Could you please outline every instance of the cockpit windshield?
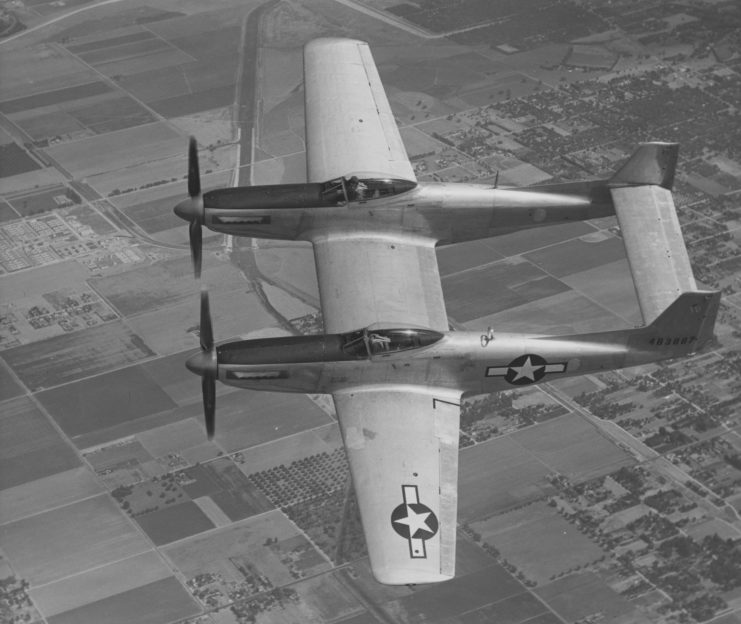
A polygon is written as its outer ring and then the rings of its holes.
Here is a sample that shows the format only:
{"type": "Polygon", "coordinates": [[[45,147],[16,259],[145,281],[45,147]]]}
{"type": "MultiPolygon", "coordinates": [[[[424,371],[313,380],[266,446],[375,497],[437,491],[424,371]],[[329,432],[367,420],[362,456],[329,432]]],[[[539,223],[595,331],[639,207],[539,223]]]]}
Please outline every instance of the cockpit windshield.
{"type": "Polygon", "coordinates": [[[443,334],[432,330],[415,328],[407,329],[376,329],[372,327],[352,332],[343,335],[344,342],[343,351],[350,356],[360,358],[365,358],[377,355],[383,355],[427,346],[436,342],[442,338],[443,334]]]}
{"type": "Polygon", "coordinates": [[[348,178],[339,178],[326,182],[322,190],[322,195],[333,203],[352,202],[358,202],[396,195],[412,189],[416,187],[416,182],[400,179],[359,178],[355,176],[348,178]]]}

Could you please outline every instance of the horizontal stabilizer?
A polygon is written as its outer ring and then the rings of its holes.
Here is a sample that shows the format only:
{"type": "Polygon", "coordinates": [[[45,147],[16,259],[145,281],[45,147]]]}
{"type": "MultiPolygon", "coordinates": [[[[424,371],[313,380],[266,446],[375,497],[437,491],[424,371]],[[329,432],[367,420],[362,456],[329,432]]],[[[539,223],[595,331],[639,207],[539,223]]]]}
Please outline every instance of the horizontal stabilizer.
{"type": "Polygon", "coordinates": [[[650,324],[683,293],[698,290],[695,281],[678,219],[671,192],[660,186],[640,186],[611,188],[611,193],[638,299],[644,323],[650,324]]]}
{"type": "Polygon", "coordinates": [[[671,190],[673,184],[678,155],[678,143],[665,143],[653,142],[641,144],[634,154],[627,160],[608,182],[610,187],[645,185],[656,185],[671,190]]]}

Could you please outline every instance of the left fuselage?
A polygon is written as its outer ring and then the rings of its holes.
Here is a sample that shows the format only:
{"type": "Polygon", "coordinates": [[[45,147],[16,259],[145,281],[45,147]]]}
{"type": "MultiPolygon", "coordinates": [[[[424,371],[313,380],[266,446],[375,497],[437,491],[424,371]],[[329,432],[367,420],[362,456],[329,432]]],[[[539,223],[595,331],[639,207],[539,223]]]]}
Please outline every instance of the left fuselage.
{"type": "Polygon", "coordinates": [[[481,184],[443,183],[415,183],[402,180],[363,180],[364,192],[348,191],[349,182],[343,179],[332,183],[314,183],[232,188],[213,191],[203,194],[204,225],[215,231],[235,235],[270,239],[311,240],[318,233],[370,231],[420,236],[434,239],[443,243],[451,243],[491,236],[514,230],[576,220],[584,220],[613,214],[614,209],[608,188],[604,181],[567,183],[510,189],[481,184]]]}

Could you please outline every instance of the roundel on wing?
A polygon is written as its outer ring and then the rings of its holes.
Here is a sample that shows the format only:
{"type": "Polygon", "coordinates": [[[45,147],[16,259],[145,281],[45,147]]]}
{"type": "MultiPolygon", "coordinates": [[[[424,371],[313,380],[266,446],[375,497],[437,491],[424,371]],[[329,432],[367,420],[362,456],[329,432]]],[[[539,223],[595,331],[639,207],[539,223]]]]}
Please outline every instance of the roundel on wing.
{"type": "Polygon", "coordinates": [[[419,503],[404,503],[397,506],[393,511],[391,517],[392,525],[397,534],[406,539],[419,539],[426,540],[432,538],[438,531],[439,527],[439,523],[437,518],[430,508],[423,504],[419,503]]]}

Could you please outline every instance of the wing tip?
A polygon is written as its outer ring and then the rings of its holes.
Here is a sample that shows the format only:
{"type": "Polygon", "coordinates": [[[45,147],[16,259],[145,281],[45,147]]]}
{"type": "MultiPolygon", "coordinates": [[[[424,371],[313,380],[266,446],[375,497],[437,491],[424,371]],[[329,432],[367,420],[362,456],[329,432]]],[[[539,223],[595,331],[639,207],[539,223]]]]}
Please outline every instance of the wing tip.
{"type": "Polygon", "coordinates": [[[322,37],[308,41],[304,47],[305,53],[311,53],[326,49],[327,48],[335,48],[347,45],[366,46],[370,45],[366,42],[358,39],[335,37],[322,37]]]}
{"type": "Polygon", "coordinates": [[[372,567],[372,573],[374,577],[379,583],[387,585],[409,585],[437,583],[447,581],[454,578],[454,574],[443,574],[430,571],[414,570],[405,569],[401,567],[390,567],[378,568],[372,567]]]}

